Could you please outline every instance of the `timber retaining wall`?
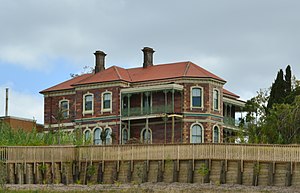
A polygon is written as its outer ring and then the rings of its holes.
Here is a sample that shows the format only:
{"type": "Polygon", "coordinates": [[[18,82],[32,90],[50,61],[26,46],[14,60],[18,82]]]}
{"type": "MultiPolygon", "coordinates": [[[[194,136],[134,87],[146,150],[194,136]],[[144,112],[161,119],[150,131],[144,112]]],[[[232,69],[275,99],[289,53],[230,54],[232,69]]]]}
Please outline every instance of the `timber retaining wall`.
{"type": "Polygon", "coordinates": [[[75,146],[35,147],[0,147],[0,157],[1,161],[0,176],[6,183],[13,184],[72,184],[76,183],[83,184],[92,184],[103,183],[107,184],[118,183],[168,182],[197,183],[232,184],[238,184],[258,186],[296,186],[300,185],[300,162],[296,159],[300,159],[300,146],[266,146],[215,144],[187,145],[173,145],[156,145],[108,146],[104,147],[94,146],[87,146],[79,147],[75,146]]]}

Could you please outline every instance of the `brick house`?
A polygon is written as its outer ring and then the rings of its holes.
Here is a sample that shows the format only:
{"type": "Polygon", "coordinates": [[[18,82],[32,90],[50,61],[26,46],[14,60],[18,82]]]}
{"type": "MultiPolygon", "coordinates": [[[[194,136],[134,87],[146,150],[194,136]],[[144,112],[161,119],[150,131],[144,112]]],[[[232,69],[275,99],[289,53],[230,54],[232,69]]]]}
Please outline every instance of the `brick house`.
{"type": "Polygon", "coordinates": [[[135,138],[144,143],[197,143],[228,142],[230,136],[234,135],[237,128],[235,124],[235,113],[242,110],[245,103],[236,95],[223,88],[226,81],[191,62],[183,62],[153,65],[153,48],[146,47],[142,50],[144,55],[144,62],[142,67],[126,69],[116,66],[105,69],[105,53],[101,51],[95,51],[96,63],[94,73],[81,75],[49,88],[40,92],[44,97],[44,113],[45,129],[54,130],[62,127],[66,130],[71,131],[75,129],[80,129],[86,139],[91,138],[94,144],[104,144],[101,133],[105,131],[106,135],[105,144],[125,144],[130,138],[135,138]],[[59,111],[62,119],[55,118],[59,111]]]}

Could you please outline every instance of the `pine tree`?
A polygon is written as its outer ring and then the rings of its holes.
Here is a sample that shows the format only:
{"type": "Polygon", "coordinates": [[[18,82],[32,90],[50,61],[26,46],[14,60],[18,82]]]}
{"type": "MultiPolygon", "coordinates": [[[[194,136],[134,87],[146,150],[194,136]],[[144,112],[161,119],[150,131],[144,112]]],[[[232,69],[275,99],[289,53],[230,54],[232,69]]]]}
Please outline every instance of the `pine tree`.
{"type": "Polygon", "coordinates": [[[285,79],[286,85],[286,96],[290,95],[292,91],[292,77],[291,68],[289,64],[286,69],[285,79]]]}
{"type": "Polygon", "coordinates": [[[286,84],[285,80],[282,78],[284,77],[282,69],[280,69],[280,71],[278,73],[274,83],[272,84],[269,101],[268,102],[267,108],[270,109],[272,108],[273,104],[278,103],[276,104],[280,104],[284,102],[284,98],[286,97],[286,91],[285,93],[286,84]]]}

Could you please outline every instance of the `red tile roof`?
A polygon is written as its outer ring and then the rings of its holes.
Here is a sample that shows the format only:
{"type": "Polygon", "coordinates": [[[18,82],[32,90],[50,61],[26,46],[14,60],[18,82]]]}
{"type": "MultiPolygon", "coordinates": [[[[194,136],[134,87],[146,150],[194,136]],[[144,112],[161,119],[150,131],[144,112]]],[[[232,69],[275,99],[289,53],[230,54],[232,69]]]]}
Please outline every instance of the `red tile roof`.
{"type": "Polygon", "coordinates": [[[95,83],[111,81],[119,80],[123,80],[129,82],[138,82],[167,79],[182,77],[212,78],[221,81],[226,81],[191,62],[181,62],[179,63],[161,64],[147,67],[147,68],[140,67],[138,68],[125,69],[120,67],[113,66],[86,79],[75,84],[76,85],[88,84],[95,83]]]}
{"type": "Polygon", "coordinates": [[[79,76],[78,76],[61,83],[49,88],[42,91],[39,93],[44,93],[52,91],[56,91],[72,89],[75,88],[72,85],[78,82],[88,78],[89,77],[93,76],[93,74],[84,74],[79,76]]]}
{"type": "Polygon", "coordinates": [[[223,88],[223,94],[225,95],[229,95],[229,97],[234,98],[236,99],[240,97],[240,96],[237,95],[223,88]]]}
{"type": "Polygon", "coordinates": [[[146,68],[141,67],[137,68],[125,69],[117,66],[113,66],[103,71],[99,72],[95,74],[88,74],[77,77],[40,92],[42,93],[52,91],[62,90],[69,89],[73,88],[73,86],[80,85],[97,83],[115,81],[121,80],[129,82],[142,82],[147,81],[167,79],[184,77],[197,78],[210,78],[224,82],[227,82],[219,77],[191,62],[187,61],[188,62],[182,62],[149,66],[146,68]]]}

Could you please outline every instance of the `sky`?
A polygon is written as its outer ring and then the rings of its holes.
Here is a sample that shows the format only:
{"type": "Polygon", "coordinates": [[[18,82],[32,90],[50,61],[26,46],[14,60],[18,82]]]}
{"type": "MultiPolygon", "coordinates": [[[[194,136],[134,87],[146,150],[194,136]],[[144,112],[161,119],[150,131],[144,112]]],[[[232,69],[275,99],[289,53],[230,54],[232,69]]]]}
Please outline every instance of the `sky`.
{"type": "Polygon", "coordinates": [[[185,61],[191,61],[226,80],[225,88],[239,95],[243,101],[252,98],[259,89],[269,88],[274,80],[279,69],[285,69],[287,65],[291,65],[292,72],[298,80],[300,76],[300,0],[294,0],[163,0],[70,0],[0,0],[0,116],[5,115],[5,88],[9,88],[9,115],[33,119],[43,124],[43,95],[39,94],[40,91],[57,84],[70,78],[70,73],[80,73],[85,65],[94,67],[94,52],[99,49],[106,53],[106,68],[115,65],[125,68],[141,67],[143,62],[143,55],[141,49],[146,46],[154,48],[154,63],[158,64],[185,61]]]}

